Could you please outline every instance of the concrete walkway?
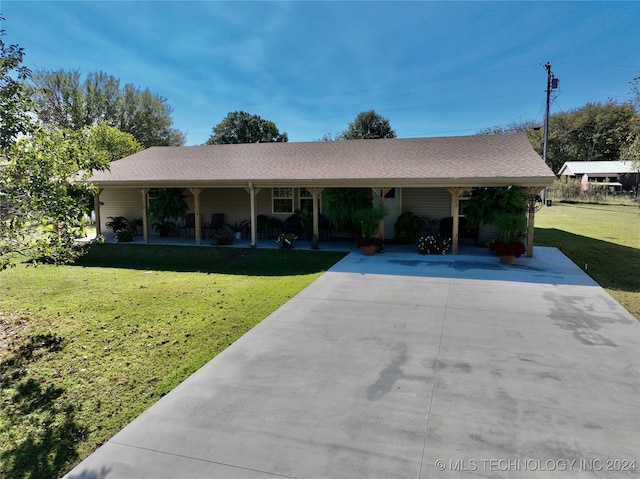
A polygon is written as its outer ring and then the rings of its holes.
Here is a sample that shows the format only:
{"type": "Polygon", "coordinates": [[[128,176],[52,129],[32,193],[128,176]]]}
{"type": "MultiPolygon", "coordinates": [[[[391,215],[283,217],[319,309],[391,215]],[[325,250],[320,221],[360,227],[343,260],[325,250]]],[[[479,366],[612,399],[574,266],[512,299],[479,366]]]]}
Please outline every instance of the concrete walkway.
{"type": "Polygon", "coordinates": [[[535,258],[520,258],[515,266],[501,266],[493,255],[425,256],[388,252],[368,259],[355,251],[159,401],[66,476],[75,479],[173,478],[267,479],[277,477],[315,479],[466,477],[528,478],[539,477],[640,477],[640,323],[555,248],[537,248],[535,258]]]}

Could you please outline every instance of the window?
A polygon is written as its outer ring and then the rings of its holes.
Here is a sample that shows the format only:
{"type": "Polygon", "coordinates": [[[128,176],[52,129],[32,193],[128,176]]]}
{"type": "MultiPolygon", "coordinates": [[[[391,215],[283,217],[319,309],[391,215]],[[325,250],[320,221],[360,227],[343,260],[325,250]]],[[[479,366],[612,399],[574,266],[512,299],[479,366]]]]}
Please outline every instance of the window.
{"type": "Polygon", "coordinates": [[[305,188],[300,188],[299,193],[299,209],[303,210],[307,210],[311,214],[313,211],[313,195],[305,188]]]}
{"type": "Polygon", "coordinates": [[[294,210],[293,193],[293,188],[279,187],[281,188],[272,188],[272,209],[274,214],[279,213],[285,213],[292,214],[294,210]]]}

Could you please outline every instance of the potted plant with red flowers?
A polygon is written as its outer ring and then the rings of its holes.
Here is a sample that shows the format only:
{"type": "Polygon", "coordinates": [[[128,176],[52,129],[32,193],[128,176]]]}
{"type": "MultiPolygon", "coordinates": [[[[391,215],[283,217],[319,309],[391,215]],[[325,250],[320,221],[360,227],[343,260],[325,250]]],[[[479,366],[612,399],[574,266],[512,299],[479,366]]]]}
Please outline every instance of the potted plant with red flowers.
{"type": "Polygon", "coordinates": [[[505,187],[485,187],[472,190],[468,200],[463,203],[462,213],[466,216],[468,226],[477,227],[487,224],[495,226],[499,233],[499,240],[492,243],[490,249],[499,255],[502,263],[513,264],[516,258],[525,253],[526,249],[522,239],[523,231],[527,229],[526,209],[527,195],[520,186],[507,186],[505,187]]]}
{"type": "Polygon", "coordinates": [[[498,229],[500,236],[500,240],[493,242],[490,246],[490,250],[496,252],[500,258],[501,263],[508,264],[513,264],[517,258],[526,252],[526,248],[522,240],[523,233],[527,226],[527,221],[524,213],[499,212],[495,214],[492,223],[498,229]]]}

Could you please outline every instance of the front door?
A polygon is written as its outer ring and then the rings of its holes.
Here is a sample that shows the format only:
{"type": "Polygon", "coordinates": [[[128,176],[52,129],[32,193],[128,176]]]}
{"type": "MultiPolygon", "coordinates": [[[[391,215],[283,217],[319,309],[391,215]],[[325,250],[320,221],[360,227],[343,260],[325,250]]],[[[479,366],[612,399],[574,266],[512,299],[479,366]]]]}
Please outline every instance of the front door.
{"type": "MultiPolygon", "coordinates": [[[[394,239],[394,226],[397,219],[401,213],[401,188],[395,187],[397,188],[391,188],[386,194],[384,198],[384,205],[387,212],[387,215],[384,220],[384,235],[385,239],[394,239]]],[[[373,188],[373,195],[374,205],[376,206],[380,204],[380,188],[373,188]]]]}

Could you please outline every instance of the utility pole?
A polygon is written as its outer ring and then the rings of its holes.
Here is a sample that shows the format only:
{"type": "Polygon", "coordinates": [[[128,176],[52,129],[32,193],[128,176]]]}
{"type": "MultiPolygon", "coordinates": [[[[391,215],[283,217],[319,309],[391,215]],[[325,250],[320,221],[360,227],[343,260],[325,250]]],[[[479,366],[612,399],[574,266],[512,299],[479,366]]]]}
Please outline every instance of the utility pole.
{"type": "Polygon", "coordinates": [[[559,80],[555,78],[551,70],[551,65],[548,61],[544,66],[547,71],[546,105],[544,127],[543,159],[546,164],[547,162],[548,139],[549,133],[549,118],[550,100],[551,90],[557,89],[559,80]]]}

